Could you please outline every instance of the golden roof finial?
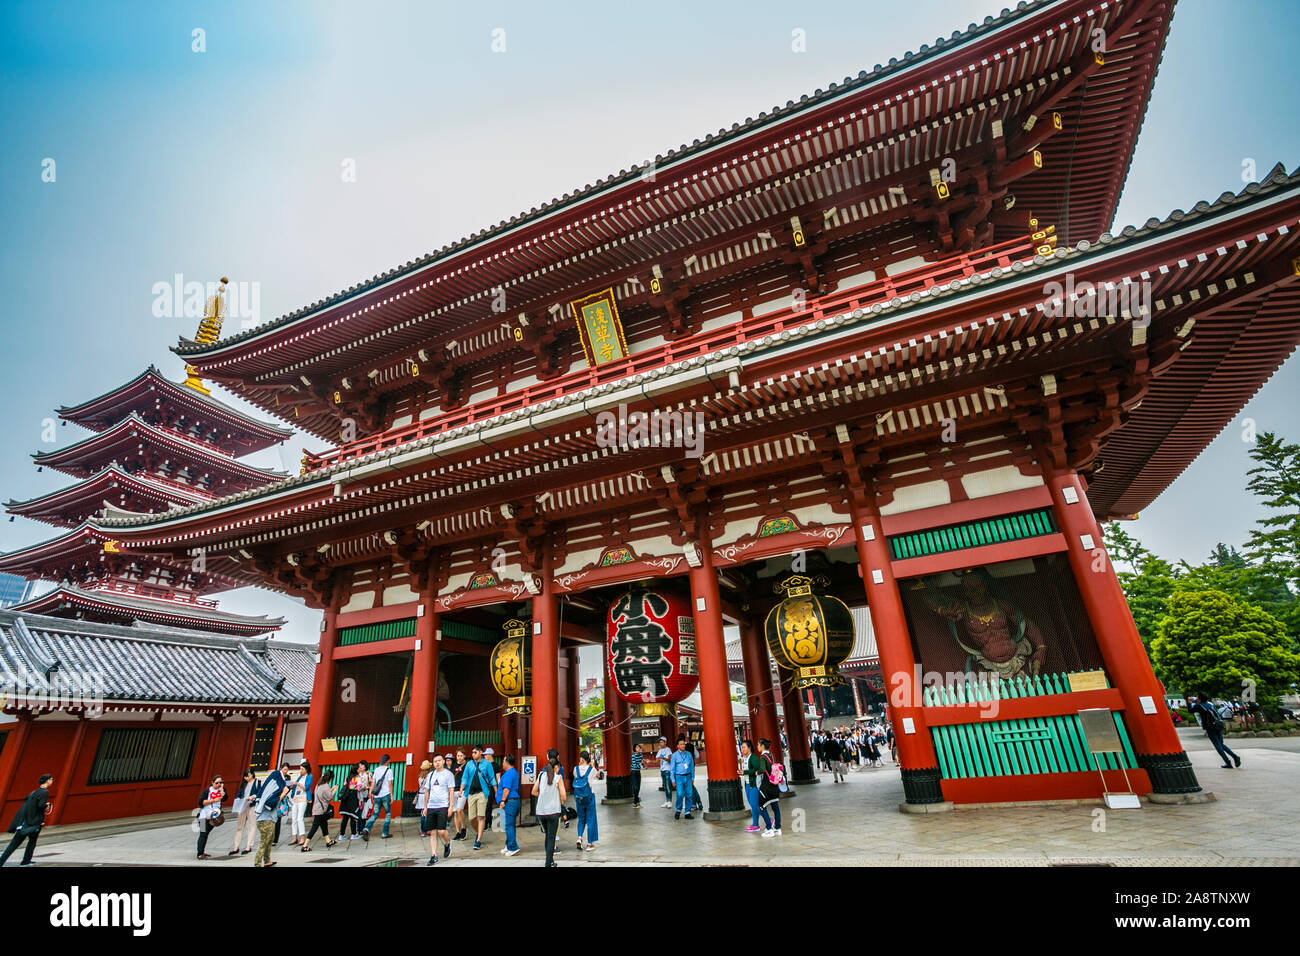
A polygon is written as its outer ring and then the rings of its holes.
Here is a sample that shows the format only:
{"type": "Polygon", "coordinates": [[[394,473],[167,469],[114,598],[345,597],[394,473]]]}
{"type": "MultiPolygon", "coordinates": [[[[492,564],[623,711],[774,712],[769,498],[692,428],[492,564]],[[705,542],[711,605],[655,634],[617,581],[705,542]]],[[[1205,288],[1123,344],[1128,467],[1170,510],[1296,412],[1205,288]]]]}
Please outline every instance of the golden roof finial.
{"type": "MultiPolygon", "coordinates": [[[[209,296],[205,304],[204,315],[198,326],[195,341],[202,345],[211,345],[218,340],[227,311],[226,290],[229,279],[223,276],[220,280],[220,286],[213,295],[209,296]]],[[[195,367],[187,363],[186,368],[187,379],[184,384],[204,394],[210,394],[210,390],[204,386],[195,367]]]]}

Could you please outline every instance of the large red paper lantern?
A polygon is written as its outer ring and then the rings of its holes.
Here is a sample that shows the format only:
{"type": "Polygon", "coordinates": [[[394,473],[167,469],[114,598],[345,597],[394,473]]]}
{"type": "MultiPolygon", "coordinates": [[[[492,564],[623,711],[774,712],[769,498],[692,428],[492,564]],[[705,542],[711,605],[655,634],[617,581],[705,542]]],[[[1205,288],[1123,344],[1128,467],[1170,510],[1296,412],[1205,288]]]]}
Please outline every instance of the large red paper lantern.
{"type": "Polygon", "coordinates": [[[687,599],[669,590],[633,589],[612,602],[607,618],[607,655],[610,683],[615,693],[633,705],[640,716],[670,715],[674,705],[695,690],[699,682],[693,619],[687,599]]]}

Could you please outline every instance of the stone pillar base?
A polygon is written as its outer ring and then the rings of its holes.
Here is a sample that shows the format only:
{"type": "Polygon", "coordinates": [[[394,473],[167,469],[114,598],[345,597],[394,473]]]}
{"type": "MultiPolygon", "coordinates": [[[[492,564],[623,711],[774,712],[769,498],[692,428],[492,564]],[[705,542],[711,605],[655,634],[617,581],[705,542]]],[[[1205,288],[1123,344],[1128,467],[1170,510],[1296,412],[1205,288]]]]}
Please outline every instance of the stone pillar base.
{"type": "Polygon", "coordinates": [[[740,785],[739,779],[720,780],[707,780],[707,810],[704,817],[708,820],[729,819],[748,814],[740,785]]]}
{"type": "Polygon", "coordinates": [[[608,803],[618,803],[631,802],[632,798],[631,775],[616,776],[606,775],[606,797],[603,802],[608,803]]]}
{"type": "Polygon", "coordinates": [[[1136,753],[1136,758],[1139,767],[1146,771],[1152,785],[1153,794],[1178,795],[1196,793],[1202,791],[1191,763],[1184,750],[1175,753],[1159,754],[1136,753]]]}
{"type": "Polygon", "coordinates": [[[925,805],[945,803],[941,789],[941,776],[939,768],[935,766],[930,768],[902,769],[901,774],[906,802],[911,805],[925,805]]]}
{"type": "Polygon", "coordinates": [[[706,810],[702,815],[705,821],[713,822],[743,819],[751,816],[749,810],[745,809],[743,810],[730,810],[722,811],[706,810]]]}
{"type": "Polygon", "coordinates": [[[1173,794],[1167,793],[1151,793],[1144,798],[1153,804],[1164,805],[1201,804],[1217,802],[1217,798],[1213,792],[1202,790],[1198,792],[1173,794]]]}
{"type": "Polygon", "coordinates": [[[901,803],[897,806],[900,812],[911,814],[923,814],[949,812],[954,811],[955,803],[948,801],[934,803],[901,803]]]}
{"type": "Polygon", "coordinates": [[[812,759],[808,759],[792,759],[789,764],[790,768],[789,783],[798,785],[813,784],[821,783],[816,775],[812,759]]]}

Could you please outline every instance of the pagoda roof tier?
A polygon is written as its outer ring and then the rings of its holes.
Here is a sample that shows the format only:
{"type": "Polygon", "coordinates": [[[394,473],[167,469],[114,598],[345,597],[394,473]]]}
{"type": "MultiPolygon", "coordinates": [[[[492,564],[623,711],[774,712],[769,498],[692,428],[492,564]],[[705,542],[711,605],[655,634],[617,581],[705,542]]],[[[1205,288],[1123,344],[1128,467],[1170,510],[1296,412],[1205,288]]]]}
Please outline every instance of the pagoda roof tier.
{"type": "Polygon", "coordinates": [[[774,265],[794,249],[795,219],[811,244],[879,241],[942,254],[1009,240],[1023,233],[1033,211],[1066,242],[1095,238],[1112,222],[1167,34],[1172,3],[1165,0],[1043,0],[1024,4],[935,44],[656,158],[652,168],[623,171],[268,323],[209,345],[183,340],[176,351],[213,379],[275,416],[322,437],[335,438],[339,421],[333,391],[352,397],[408,386],[412,361],[424,368],[487,361],[501,349],[518,347],[490,304],[496,289],[507,290],[514,313],[544,325],[549,307],[611,285],[621,301],[659,308],[648,291],[654,266],[700,289],[715,275],[774,265]],[[942,156],[954,159],[954,203],[941,210],[932,181],[942,156]],[[1107,39],[1105,56],[1095,56],[1090,42],[1099,30],[1107,39]],[[1014,195],[1014,219],[992,211],[1014,195]]]}
{"type": "Polygon", "coordinates": [[[864,287],[809,300],[804,310],[742,321],[585,374],[526,407],[450,420],[417,438],[402,435],[273,486],[159,515],[105,518],[98,525],[139,548],[181,553],[198,546],[246,552],[286,548],[316,563],[363,536],[417,523],[431,541],[502,535],[505,505],[536,500],[540,521],[609,509],[638,497],[652,500],[661,465],[682,460],[681,448],[614,449],[598,440],[595,415],[622,406],[699,411],[705,415],[708,453],[699,466],[705,478],[727,471],[732,481],[750,481],[756,467],[738,453],[765,441],[785,443],[779,455],[809,462],[791,450],[794,436],[838,420],[868,441],[937,443],[941,419],[960,414],[996,424],[1024,440],[1024,417],[1071,375],[1120,402],[1085,401],[1055,428],[1072,466],[1087,472],[1092,507],[1101,518],[1136,512],[1184,470],[1300,343],[1300,176],[1277,167],[1262,182],[1123,232],[1027,259],[1008,250],[1003,262],[950,262],[934,268],[934,282],[882,301],[864,287]],[[1123,310],[1087,311],[1075,300],[1082,281],[1138,295],[1146,288],[1150,322],[1135,322],[1123,310]]]}
{"type": "Polygon", "coordinates": [[[85,588],[66,583],[14,607],[14,611],[98,621],[106,623],[128,623],[140,621],[172,627],[213,631],[246,636],[255,636],[279,629],[286,622],[281,618],[241,615],[219,610],[213,602],[200,601],[183,593],[172,592],[171,596],[163,596],[165,589],[131,585],[125,582],[104,582],[101,586],[85,588]]]}
{"type": "Polygon", "coordinates": [[[170,461],[176,470],[187,469],[211,478],[209,488],[215,491],[235,492],[263,485],[286,476],[283,472],[249,465],[236,460],[221,450],[165,427],[147,422],[134,412],[113,425],[78,442],[53,451],[33,453],[32,458],[36,463],[79,478],[89,477],[113,462],[140,462],[150,468],[170,461]]]}
{"type": "Polygon", "coordinates": [[[126,626],[50,617],[16,609],[0,609],[0,685],[10,710],[41,702],[53,708],[60,701],[112,704],[171,704],[198,709],[247,704],[303,709],[310,699],[317,647],[263,638],[238,637],[146,624],[126,626]]]}
{"type": "Polygon", "coordinates": [[[5,504],[7,512],[64,527],[75,527],[91,516],[100,514],[108,507],[135,513],[152,513],[209,500],[216,497],[205,490],[146,473],[131,473],[114,463],[81,482],[25,501],[10,501],[5,504]]]}
{"type": "Polygon", "coordinates": [[[126,574],[132,568],[140,578],[161,573],[187,581],[186,589],[198,594],[226,590],[253,582],[247,579],[237,580],[229,573],[240,569],[230,558],[212,556],[201,573],[192,573],[189,560],[181,561],[168,555],[132,552],[120,548],[115,536],[84,523],[61,535],[0,555],[0,570],[27,578],[59,581],[92,582],[126,574]]]}
{"type": "Polygon", "coordinates": [[[133,413],[148,421],[157,423],[183,433],[195,428],[200,430],[204,441],[235,457],[276,445],[291,437],[292,431],[257,419],[187,385],[169,380],[152,365],[133,379],[99,396],[75,406],[60,407],[57,411],[60,417],[97,432],[105,430],[133,413]]]}

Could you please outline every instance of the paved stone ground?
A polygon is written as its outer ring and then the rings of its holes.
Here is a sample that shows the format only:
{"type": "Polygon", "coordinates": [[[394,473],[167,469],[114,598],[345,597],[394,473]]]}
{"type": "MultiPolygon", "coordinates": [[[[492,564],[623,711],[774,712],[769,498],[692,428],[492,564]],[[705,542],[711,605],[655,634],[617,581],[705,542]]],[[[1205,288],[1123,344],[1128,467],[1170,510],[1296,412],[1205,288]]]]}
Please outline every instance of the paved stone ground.
{"type": "MultiPolygon", "coordinates": [[[[1300,738],[1231,740],[1228,744],[1243,756],[1243,769],[1224,771],[1205,737],[1195,730],[1181,733],[1202,785],[1216,793],[1217,803],[1185,806],[1144,805],[1141,810],[1101,810],[1100,806],[1048,806],[975,809],[913,816],[896,810],[902,794],[898,771],[892,767],[852,772],[845,784],[833,784],[828,774],[783,802],[783,837],[767,839],[743,831],[749,819],[719,822],[675,820],[662,803],[654,773],[643,778],[643,810],[624,805],[598,807],[601,840],[595,852],[576,851],[576,827],[560,830],[560,866],[639,865],[996,865],[1039,866],[1102,862],[1123,866],[1166,865],[1300,865],[1300,830],[1295,824],[1300,806],[1300,738]]],[[[127,831],[56,828],[42,836],[35,859],[42,865],[196,866],[224,869],[252,866],[252,855],[196,863],[191,824],[160,819],[122,823],[127,831]]],[[[391,840],[347,841],[327,851],[319,840],[310,855],[283,846],[273,853],[280,866],[423,866],[428,858],[427,842],[419,839],[417,820],[398,820],[391,840]]],[[[508,860],[500,856],[504,834],[488,833],[482,850],[474,853],[471,840],[455,842],[452,857],[437,866],[537,866],[543,860],[538,828],[520,829],[521,854],[508,860]]],[[[215,855],[228,851],[234,830],[229,823],[214,833],[208,848],[215,855]]]]}

